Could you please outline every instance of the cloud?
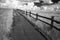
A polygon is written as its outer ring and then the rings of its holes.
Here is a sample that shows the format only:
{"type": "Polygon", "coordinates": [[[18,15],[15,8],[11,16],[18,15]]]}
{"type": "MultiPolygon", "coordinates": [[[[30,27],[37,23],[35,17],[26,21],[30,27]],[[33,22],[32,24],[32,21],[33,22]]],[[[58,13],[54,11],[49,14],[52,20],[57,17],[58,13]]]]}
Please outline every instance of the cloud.
{"type": "Polygon", "coordinates": [[[28,2],[32,2],[37,0],[19,0],[17,1],[28,2]]]}
{"type": "Polygon", "coordinates": [[[28,10],[34,10],[38,7],[34,6],[34,4],[35,3],[31,2],[26,3],[28,4],[27,6],[25,2],[16,1],[16,0],[15,1],[13,0],[14,1],[8,0],[5,2],[7,3],[2,3],[2,7],[14,8],[17,9],[28,10]]]}

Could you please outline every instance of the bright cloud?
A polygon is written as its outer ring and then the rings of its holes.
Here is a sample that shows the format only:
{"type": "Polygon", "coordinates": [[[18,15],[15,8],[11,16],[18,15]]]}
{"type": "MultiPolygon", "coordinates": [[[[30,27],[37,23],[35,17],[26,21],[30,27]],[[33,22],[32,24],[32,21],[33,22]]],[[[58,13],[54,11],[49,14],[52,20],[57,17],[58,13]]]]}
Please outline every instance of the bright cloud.
{"type": "Polygon", "coordinates": [[[1,6],[4,7],[13,8],[18,9],[16,8],[20,9],[29,10],[33,9],[31,10],[34,10],[38,7],[33,5],[35,4],[32,2],[28,2],[27,4],[29,5],[26,5],[26,3],[14,0],[6,0],[6,2],[4,4],[3,2],[1,6]]]}

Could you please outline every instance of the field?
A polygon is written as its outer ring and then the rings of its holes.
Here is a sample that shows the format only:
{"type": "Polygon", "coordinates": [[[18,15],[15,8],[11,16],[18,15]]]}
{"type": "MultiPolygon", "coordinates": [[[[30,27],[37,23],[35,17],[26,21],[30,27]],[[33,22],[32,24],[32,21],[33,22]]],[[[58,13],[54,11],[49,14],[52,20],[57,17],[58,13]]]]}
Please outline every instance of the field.
{"type": "Polygon", "coordinates": [[[9,40],[7,37],[9,33],[11,28],[12,20],[13,17],[12,14],[13,16],[12,11],[13,13],[12,9],[0,8],[0,40],[9,40]]]}

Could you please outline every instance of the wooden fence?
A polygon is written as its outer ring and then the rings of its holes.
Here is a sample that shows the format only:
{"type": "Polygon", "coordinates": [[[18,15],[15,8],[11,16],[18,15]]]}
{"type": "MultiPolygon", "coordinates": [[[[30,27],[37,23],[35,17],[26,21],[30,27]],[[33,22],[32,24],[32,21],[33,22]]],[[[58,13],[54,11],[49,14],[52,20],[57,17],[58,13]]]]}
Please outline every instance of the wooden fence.
{"type": "MultiPolygon", "coordinates": [[[[55,20],[53,15],[52,17],[51,15],[51,18],[50,18],[43,16],[42,16],[37,13],[35,14],[31,12],[29,12],[26,11],[26,15],[28,15],[28,12],[29,14],[29,16],[36,20],[37,21],[38,20],[51,26],[50,29],[54,28],[59,31],[60,31],[60,28],[57,28],[55,25],[54,27],[54,22],[58,24],[60,24],[60,21],[55,20]],[[46,22],[38,18],[38,17],[50,20],[52,22],[50,23],[46,22]],[[36,17],[35,19],[32,15],[36,16],[36,17]]],[[[23,11],[24,13],[25,11],[19,10],[22,11],[22,12],[24,15],[23,11]]]]}
{"type": "Polygon", "coordinates": [[[60,24],[60,21],[56,21],[54,18],[54,16],[51,16],[51,18],[46,17],[42,16],[37,13],[35,14],[31,12],[29,12],[26,11],[26,15],[28,15],[28,12],[29,14],[29,16],[35,19],[37,21],[38,20],[51,26],[50,28],[52,28],[50,29],[54,28],[59,31],[60,31],[60,28],[57,28],[55,25],[54,27],[54,22],[58,24],[60,24]],[[39,17],[50,20],[52,22],[50,23],[46,22],[38,18],[39,17]],[[32,16],[30,15],[33,15],[37,17],[35,18],[32,16]]]}

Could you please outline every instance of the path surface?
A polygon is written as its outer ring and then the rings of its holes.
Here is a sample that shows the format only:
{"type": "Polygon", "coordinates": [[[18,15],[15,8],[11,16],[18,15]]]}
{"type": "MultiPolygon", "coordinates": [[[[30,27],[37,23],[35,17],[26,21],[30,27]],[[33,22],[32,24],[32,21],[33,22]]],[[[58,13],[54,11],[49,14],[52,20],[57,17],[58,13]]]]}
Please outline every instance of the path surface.
{"type": "Polygon", "coordinates": [[[14,32],[12,34],[12,38],[15,40],[45,40],[45,38],[33,28],[33,26],[22,16],[16,13],[15,14],[17,15],[14,15],[14,22],[13,26],[14,28],[14,32]]]}

